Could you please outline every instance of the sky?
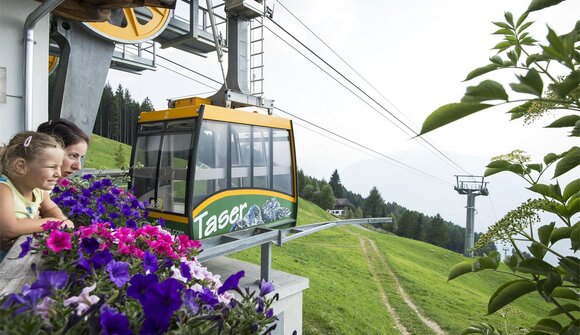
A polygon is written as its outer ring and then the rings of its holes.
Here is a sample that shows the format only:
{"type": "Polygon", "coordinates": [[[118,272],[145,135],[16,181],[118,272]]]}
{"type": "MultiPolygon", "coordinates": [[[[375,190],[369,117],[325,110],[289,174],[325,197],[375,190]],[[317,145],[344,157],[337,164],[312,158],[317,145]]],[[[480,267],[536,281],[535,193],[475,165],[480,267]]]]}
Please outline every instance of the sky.
{"type": "MultiPolygon", "coordinates": [[[[547,152],[561,152],[575,144],[563,131],[541,129],[556,117],[554,115],[525,128],[520,121],[509,122],[504,107],[478,113],[426,135],[428,141],[459,165],[461,169],[443,159],[393,124],[397,122],[382,107],[370,107],[273,34],[265,31],[265,94],[278,108],[374,150],[370,153],[330,134],[320,135],[323,131],[278,111],[274,113],[294,120],[298,166],[308,175],[328,180],[336,168],[345,187],[366,197],[372,186],[377,186],[384,199],[430,215],[440,213],[446,219],[463,226],[465,222],[465,198],[453,190],[456,174],[482,175],[486,164],[491,157],[518,149],[526,150],[537,161],[547,152]],[[420,173],[389,163],[391,157],[424,172],[420,173]]],[[[492,78],[506,83],[513,79],[513,74],[492,75],[465,82],[465,77],[471,70],[487,64],[494,51],[490,49],[501,40],[491,33],[497,29],[491,21],[503,21],[504,11],[511,11],[517,18],[527,7],[530,0],[452,0],[424,1],[280,0],[281,4],[271,0],[267,3],[274,8],[274,20],[356,84],[391,113],[418,133],[425,118],[440,106],[460,100],[467,86],[492,78]],[[295,19],[294,15],[350,65],[349,67],[295,19]]],[[[163,68],[139,76],[112,70],[107,80],[114,86],[121,84],[138,100],[150,97],[156,109],[166,109],[166,99],[194,95],[209,96],[212,89],[163,68]]],[[[489,178],[490,198],[477,200],[476,231],[482,231],[532,194],[522,192],[522,182],[501,176],[489,178]]],[[[551,27],[561,33],[571,31],[580,13],[580,1],[568,1],[530,16],[535,22],[531,30],[534,37],[545,41],[547,17],[551,27]]],[[[222,77],[216,54],[211,52],[206,58],[185,54],[179,50],[158,48],[159,54],[218,80],[222,77]]],[[[268,21],[267,26],[334,76],[339,77],[268,21]]],[[[217,84],[158,59],[158,63],[217,88],[217,84]]],[[[360,95],[351,85],[344,84],[360,95]]]]}

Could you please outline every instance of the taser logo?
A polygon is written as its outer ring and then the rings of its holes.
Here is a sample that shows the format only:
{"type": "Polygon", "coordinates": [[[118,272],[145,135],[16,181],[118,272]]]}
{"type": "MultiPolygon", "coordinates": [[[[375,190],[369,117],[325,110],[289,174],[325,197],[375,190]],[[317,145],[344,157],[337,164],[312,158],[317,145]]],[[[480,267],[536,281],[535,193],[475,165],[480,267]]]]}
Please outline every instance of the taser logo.
{"type": "Polygon", "coordinates": [[[195,238],[200,239],[210,236],[217,232],[218,230],[222,230],[231,224],[234,224],[238,221],[243,218],[243,210],[247,208],[247,203],[243,203],[235,206],[227,211],[227,209],[218,214],[209,216],[209,211],[204,211],[193,219],[194,226],[197,225],[200,236],[195,238]]]}

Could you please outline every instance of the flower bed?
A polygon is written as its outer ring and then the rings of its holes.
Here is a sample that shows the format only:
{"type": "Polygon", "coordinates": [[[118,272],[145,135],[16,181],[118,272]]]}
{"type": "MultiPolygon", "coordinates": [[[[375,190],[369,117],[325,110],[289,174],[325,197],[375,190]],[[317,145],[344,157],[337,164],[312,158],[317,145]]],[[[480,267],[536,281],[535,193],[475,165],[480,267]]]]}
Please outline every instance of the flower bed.
{"type": "Polygon", "coordinates": [[[60,222],[49,222],[43,226],[44,232],[28,238],[21,246],[21,258],[30,252],[40,253],[43,265],[34,283],[25,285],[19,293],[13,293],[0,299],[0,333],[19,334],[64,333],[75,334],[182,334],[246,334],[267,333],[272,330],[275,319],[271,305],[278,296],[270,294],[274,289],[270,282],[260,283],[260,293],[238,288],[239,280],[245,275],[242,270],[222,282],[220,276],[211,273],[194,258],[201,250],[201,242],[188,239],[187,235],[173,236],[160,226],[148,224],[146,207],[130,194],[116,187],[114,181],[86,176],[70,181],[64,180],[52,196],[78,227],[74,230],[60,228],[60,222]]]}

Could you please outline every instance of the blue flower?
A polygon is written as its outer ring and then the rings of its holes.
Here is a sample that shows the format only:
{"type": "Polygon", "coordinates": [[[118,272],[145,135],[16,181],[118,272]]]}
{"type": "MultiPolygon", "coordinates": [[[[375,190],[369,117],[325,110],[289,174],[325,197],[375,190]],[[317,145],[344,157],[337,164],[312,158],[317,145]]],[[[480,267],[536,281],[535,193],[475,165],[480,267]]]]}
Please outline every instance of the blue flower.
{"type": "Polygon", "coordinates": [[[127,217],[131,216],[132,212],[131,213],[131,208],[127,205],[123,205],[121,210],[121,214],[126,217],[127,217]]]}
{"type": "Polygon", "coordinates": [[[195,298],[196,298],[198,294],[194,291],[190,289],[186,289],[184,295],[184,305],[188,308],[191,313],[191,314],[196,315],[199,311],[199,305],[196,303],[195,298]]]}
{"type": "Polygon", "coordinates": [[[260,283],[260,291],[259,296],[263,297],[268,294],[274,291],[275,288],[274,287],[273,283],[263,280],[260,283]]]}
{"type": "Polygon", "coordinates": [[[149,290],[145,294],[145,302],[142,304],[144,313],[147,319],[153,320],[157,324],[163,326],[168,323],[173,313],[182,306],[181,291],[183,290],[183,286],[177,279],[169,278],[158,284],[151,285],[149,290]]]}
{"type": "Polygon", "coordinates": [[[192,276],[190,267],[184,262],[180,262],[180,268],[179,268],[181,276],[187,279],[187,281],[191,280],[192,276]]]}
{"type": "Polygon", "coordinates": [[[245,273],[244,271],[240,271],[236,273],[227,278],[223,284],[218,290],[218,294],[220,294],[220,295],[229,290],[236,289],[239,287],[239,282],[242,277],[244,277],[245,273]]]}
{"type": "Polygon", "coordinates": [[[86,174],[82,176],[82,179],[87,180],[93,179],[95,177],[91,174],[86,174]]]}
{"type": "Polygon", "coordinates": [[[198,293],[199,298],[206,304],[212,307],[218,304],[219,302],[212,291],[208,288],[204,287],[202,292],[198,293]]]}
{"type": "Polygon", "coordinates": [[[130,281],[130,285],[127,290],[127,295],[137,300],[143,305],[145,301],[145,295],[146,293],[152,285],[156,285],[158,282],[158,277],[153,274],[146,275],[137,274],[132,277],[130,281]]]}
{"type": "Polygon", "coordinates": [[[94,267],[96,269],[98,269],[106,265],[110,262],[111,262],[113,258],[113,254],[108,250],[105,250],[97,252],[91,257],[90,262],[94,267]]]}
{"type": "Polygon", "coordinates": [[[101,181],[103,185],[103,186],[108,187],[112,185],[112,184],[111,180],[107,178],[103,178],[101,181]]]}
{"type": "Polygon", "coordinates": [[[83,238],[80,245],[81,249],[88,254],[92,254],[99,248],[100,244],[98,240],[96,238],[92,237],[87,237],[89,238],[83,238]]]}
{"type": "Polygon", "coordinates": [[[60,289],[64,288],[67,283],[68,279],[68,274],[64,271],[45,271],[40,273],[36,282],[31,285],[31,289],[40,289],[42,293],[42,297],[50,295],[53,289],[60,289]]]}
{"type": "Polygon", "coordinates": [[[19,253],[19,258],[22,258],[27,255],[31,248],[30,246],[32,241],[32,239],[31,237],[27,237],[25,242],[24,240],[24,242],[20,244],[21,250],[20,255],[19,253]]]}
{"type": "Polygon", "coordinates": [[[158,269],[158,261],[156,256],[152,254],[148,251],[146,251],[143,256],[143,266],[145,271],[149,270],[151,273],[155,273],[158,269]]]}
{"type": "Polygon", "coordinates": [[[102,328],[102,334],[107,335],[131,335],[132,333],[129,327],[129,322],[126,316],[120,313],[118,313],[116,309],[104,305],[101,311],[100,324],[102,328]]]}
{"type": "Polygon", "coordinates": [[[109,276],[111,280],[117,287],[121,287],[125,285],[130,279],[129,270],[129,264],[125,262],[118,262],[113,260],[107,264],[107,271],[109,272],[109,276]]]}
{"type": "Polygon", "coordinates": [[[132,219],[128,219],[125,223],[126,227],[128,228],[135,229],[133,230],[137,229],[137,223],[132,219]]]}

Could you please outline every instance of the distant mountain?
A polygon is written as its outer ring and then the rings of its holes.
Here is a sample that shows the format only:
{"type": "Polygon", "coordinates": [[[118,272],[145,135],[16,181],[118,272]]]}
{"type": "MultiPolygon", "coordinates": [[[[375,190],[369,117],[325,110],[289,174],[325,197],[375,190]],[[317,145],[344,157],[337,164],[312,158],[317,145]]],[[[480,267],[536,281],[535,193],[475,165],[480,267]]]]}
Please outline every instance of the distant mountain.
{"type": "MultiPolygon", "coordinates": [[[[339,171],[342,183],[347,189],[366,197],[373,186],[377,187],[386,202],[394,202],[411,210],[415,210],[433,216],[439,213],[445,220],[450,221],[460,226],[465,226],[466,216],[466,196],[458,194],[454,189],[456,183],[455,174],[465,174],[453,166],[443,161],[434,155],[414,151],[396,153],[389,155],[396,159],[438,178],[424,176],[405,167],[401,168],[378,159],[372,159],[356,162],[343,170],[339,171]]],[[[476,198],[475,205],[476,209],[475,226],[475,231],[485,232],[487,227],[503,217],[507,212],[534,195],[529,191],[525,190],[526,183],[516,176],[503,173],[485,179],[489,182],[488,187],[490,193],[488,197],[480,196],[476,198]]],[[[465,170],[475,175],[483,175],[486,166],[490,158],[445,153],[455,161],[460,163],[465,170]]]]}

